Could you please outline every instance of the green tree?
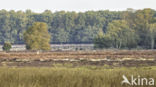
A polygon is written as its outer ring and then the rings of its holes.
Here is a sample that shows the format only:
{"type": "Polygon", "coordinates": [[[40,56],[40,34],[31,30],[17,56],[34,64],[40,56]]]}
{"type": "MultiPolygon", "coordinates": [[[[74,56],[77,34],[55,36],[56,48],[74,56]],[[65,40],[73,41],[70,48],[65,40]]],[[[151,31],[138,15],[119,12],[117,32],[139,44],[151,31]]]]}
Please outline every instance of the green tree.
{"type": "Polygon", "coordinates": [[[130,28],[135,29],[136,33],[139,37],[139,40],[138,45],[144,48],[151,48],[150,45],[151,45],[150,42],[151,35],[150,34],[150,25],[154,20],[154,10],[150,9],[144,9],[142,10],[137,10],[135,11],[133,10],[125,12],[124,13],[123,18],[124,16],[124,20],[126,20],[130,28]]]}
{"type": "Polygon", "coordinates": [[[42,13],[36,13],[30,10],[26,10],[25,12],[21,11],[13,11],[15,10],[8,11],[4,10],[0,10],[0,42],[1,44],[5,42],[6,41],[10,41],[11,43],[18,44],[23,44],[24,42],[23,32],[31,26],[35,22],[43,22],[47,23],[49,32],[49,33],[54,36],[51,38],[51,42],[55,42],[57,43],[64,42],[68,43],[70,42],[77,43],[75,42],[85,43],[86,41],[89,42],[93,42],[93,38],[97,35],[96,30],[99,29],[103,29],[103,31],[106,31],[106,28],[108,24],[109,23],[113,20],[120,19],[119,15],[123,12],[101,11],[95,11],[79,12],[79,13],[72,11],[74,12],[69,12],[61,11],[53,13],[49,10],[46,10],[42,13]],[[76,37],[75,36],[79,38],[76,40],[72,37],[76,37]]]}
{"type": "Polygon", "coordinates": [[[78,29],[74,30],[74,32],[72,36],[71,36],[74,40],[74,42],[83,43],[81,42],[92,43],[94,39],[97,35],[99,31],[99,29],[95,27],[89,26],[85,27],[82,27],[78,29]]]}
{"type": "Polygon", "coordinates": [[[99,34],[95,41],[96,41],[96,42],[98,46],[98,47],[102,48],[106,48],[111,47],[120,49],[121,48],[133,48],[137,46],[137,36],[134,30],[129,28],[129,27],[126,22],[127,21],[121,20],[115,20],[111,23],[108,24],[110,25],[108,25],[106,34],[102,35],[103,34],[99,34]]]}
{"type": "Polygon", "coordinates": [[[24,34],[24,39],[26,44],[26,48],[29,50],[33,50],[37,51],[38,50],[50,50],[50,36],[48,32],[47,24],[42,22],[35,22],[24,34]]]}
{"type": "Polygon", "coordinates": [[[150,38],[151,42],[150,40],[151,44],[151,49],[154,49],[155,45],[156,37],[156,23],[152,24],[150,24],[150,38]]]}
{"type": "Polygon", "coordinates": [[[110,22],[107,28],[107,32],[106,36],[109,37],[111,38],[109,39],[111,39],[113,43],[112,42],[113,47],[118,48],[123,48],[127,47],[129,48],[133,48],[137,46],[137,39],[138,37],[134,30],[130,28],[129,27],[126,21],[122,20],[117,20],[113,21],[111,24],[110,22]]]}
{"type": "Polygon", "coordinates": [[[66,32],[63,28],[59,28],[53,32],[55,32],[55,34],[53,36],[53,40],[60,43],[69,42],[69,32],[66,32]]]}
{"type": "Polygon", "coordinates": [[[10,50],[12,47],[10,42],[5,42],[2,48],[4,51],[10,51],[10,50]]]}
{"type": "Polygon", "coordinates": [[[112,45],[111,46],[112,42],[110,38],[111,37],[106,37],[109,35],[105,35],[101,29],[96,37],[95,36],[94,43],[94,48],[100,48],[101,49],[106,48],[110,48],[112,45]]]}
{"type": "MultiPolygon", "coordinates": [[[[126,22],[126,26],[127,26],[132,30],[133,30],[138,37],[137,45],[140,47],[145,48],[156,48],[155,45],[154,39],[152,41],[152,36],[151,32],[152,24],[156,23],[156,11],[151,9],[136,10],[132,9],[128,9],[127,11],[111,11],[107,10],[103,11],[97,11],[75,12],[71,12],[61,11],[53,13],[49,10],[46,10],[42,13],[37,13],[33,12],[30,10],[24,11],[26,12],[10,10],[12,11],[2,10],[0,10],[0,42],[1,44],[5,42],[5,41],[9,41],[10,43],[19,44],[24,44],[23,33],[23,32],[31,26],[35,22],[43,22],[47,23],[50,36],[54,36],[51,38],[51,42],[59,43],[63,42],[68,43],[72,42],[73,43],[85,43],[87,42],[92,43],[95,37],[99,31],[99,29],[102,29],[105,38],[100,39],[104,41],[101,41],[106,43],[100,43],[105,47],[114,47],[113,42],[110,42],[112,38],[107,32],[109,31],[108,27],[112,21],[117,20],[125,20],[126,22]],[[154,45],[152,47],[151,43],[151,41],[154,45]]],[[[123,42],[122,44],[124,47],[123,42]]],[[[121,40],[119,41],[122,42],[121,40]]]]}

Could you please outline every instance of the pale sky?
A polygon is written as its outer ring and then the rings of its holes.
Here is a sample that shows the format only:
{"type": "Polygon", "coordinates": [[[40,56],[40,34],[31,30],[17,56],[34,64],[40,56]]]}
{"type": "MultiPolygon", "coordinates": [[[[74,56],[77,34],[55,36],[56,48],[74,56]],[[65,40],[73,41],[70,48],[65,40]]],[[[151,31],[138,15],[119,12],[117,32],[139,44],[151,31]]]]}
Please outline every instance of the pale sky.
{"type": "Polygon", "coordinates": [[[151,8],[156,10],[156,0],[1,0],[0,5],[0,9],[13,10],[20,10],[25,11],[26,9],[30,9],[35,12],[42,12],[47,9],[52,11],[53,12],[62,10],[69,11],[77,11],[77,12],[81,11],[83,12],[89,10],[121,10],[126,10],[127,8],[140,9],[147,8],[151,8]]]}

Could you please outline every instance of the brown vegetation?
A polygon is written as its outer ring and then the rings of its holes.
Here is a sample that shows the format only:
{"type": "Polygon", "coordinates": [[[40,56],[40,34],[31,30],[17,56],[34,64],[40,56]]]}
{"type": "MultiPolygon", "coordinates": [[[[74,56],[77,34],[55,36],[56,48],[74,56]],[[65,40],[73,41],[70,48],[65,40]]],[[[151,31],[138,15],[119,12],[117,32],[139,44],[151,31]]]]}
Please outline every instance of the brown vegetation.
{"type": "Polygon", "coordinates": [[[155,66],[156,64],[156,51],[148,50],[138,50],[140,51],[134,50],[129,51],[127,50],[104,50],[102,51],[81,51],[59,52],[39,52],[41,53],[35,52],[10,52],[4,53],[6,52],[0,52],[0,66],[40,66],[52,66],[57,63],[64,65],[64,64],[69,63],[73,65],[73,67],[77,66],[90,65],[102,66],[104,65],[117,66],[121,67],[119,66],[155,66]]]}
{"type": "Polygon", "coordinates": [[[155,60],[156,56],[156,51],[154,50],[130,50],[132,51],[126,50],[107,50],[103,51],[78,51],[58,52],[54,51],[56,52],[40,52],[39,54],[36,52],[6,52],[8,53],[4,52],[0,52],[0,58],[22,58],[26,59],[24,58],[30,59],[28,58],[33,59],[39,58],[46,59],[61,59],[70,58],[68,59],[73,58],[85,58],[89,59],[92,58],[96,59],[111,58],[136,58],[134,59],[140,58],[144,58],[148,59],[149,58],[154,58],[155,60]]]}

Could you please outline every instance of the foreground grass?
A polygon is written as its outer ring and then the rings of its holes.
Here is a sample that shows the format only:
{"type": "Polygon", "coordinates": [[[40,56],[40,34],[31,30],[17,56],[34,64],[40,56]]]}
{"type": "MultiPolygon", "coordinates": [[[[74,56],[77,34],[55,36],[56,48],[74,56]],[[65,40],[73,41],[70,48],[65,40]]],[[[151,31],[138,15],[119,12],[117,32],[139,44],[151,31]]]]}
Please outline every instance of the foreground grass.
{"type": "MultiPolygon", "coordinates": [[[[43,68],[29,68],[31,67],[23,68],[15,68],[1,67],[0,70],[0,87],[133,87],[133,86],[125,85],[122,86],[121,83],[122,79],[122,75],[125,75],[129,77],[131,75],[139,75],[142,77],[151,77],[155,79],[156,79],[156,67],[151,67],[133,68],[114,68],[114,69],[106,67],[101,67],[90,66],[86,67],[81,67],[77,68],[63,67],[43,68]]],[[[156,86],[140,86],[142,87],[154,87],[156,86]]],[[[139,86],[134,86],[135,87],[141,87],[139,86]]]]}

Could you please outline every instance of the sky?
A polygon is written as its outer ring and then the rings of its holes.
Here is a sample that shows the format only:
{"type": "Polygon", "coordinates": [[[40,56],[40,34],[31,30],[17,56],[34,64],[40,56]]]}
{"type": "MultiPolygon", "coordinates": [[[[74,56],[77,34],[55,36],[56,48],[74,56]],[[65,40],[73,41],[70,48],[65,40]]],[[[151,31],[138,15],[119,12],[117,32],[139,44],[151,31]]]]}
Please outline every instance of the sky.
{"type": "Polygon", "coordinates": [[[120,11],[128,9],[126,8],[140,9],[147,8],[151,8],[156,10],[156,0],[2,0],[0,4],[0,9],[11,10],[16,10],[16,11],[20,10],[24,11],[28,9],[29,9],[35,12],[43,12],[45,10],[51,10],[52,12],[64,10],[67,11],[71,11],[82,12],[90,10],[95,10],[93,11],[99,10],[103,10],[120,11]]]}

